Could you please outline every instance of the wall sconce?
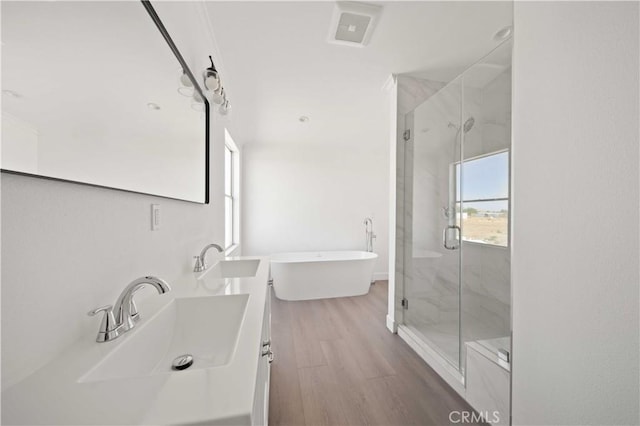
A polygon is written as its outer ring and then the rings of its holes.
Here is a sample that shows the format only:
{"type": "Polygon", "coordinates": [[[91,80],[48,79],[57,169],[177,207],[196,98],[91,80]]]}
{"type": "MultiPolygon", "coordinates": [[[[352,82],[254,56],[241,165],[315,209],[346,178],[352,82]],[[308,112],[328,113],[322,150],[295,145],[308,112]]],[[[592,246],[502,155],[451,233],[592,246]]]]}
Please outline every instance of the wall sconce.
{"type": "MultiPolygon", "coordinates": [[[[219,105],[218,112],[222,115],[227,115],[230,111],[231,107],[217,70],[216,69],[211,56],[208,56],[212,65],[204,70],[203,75],[203,80],[205,92],[205,96],[215,104],[219,105]]],[[[193,84],[183,69],[179,80],[180,84],[178,91],[181,95],[192,98],[191,107],[197,111],[204,111],[204,105],[202,97],[194,89],[193,84]]]]}
{"type": "Polygon", "coordinates": [[[226,92],[222,84],[220,75],[214,64],[211,56],[209,56],[211,64],[203,73],[204,85],[208,94],[211,96],[211,100],[214,104],[219,105],[218,112],[222,115],[227,115],[230,111],[230,104],[227,98],[226,92]]]}

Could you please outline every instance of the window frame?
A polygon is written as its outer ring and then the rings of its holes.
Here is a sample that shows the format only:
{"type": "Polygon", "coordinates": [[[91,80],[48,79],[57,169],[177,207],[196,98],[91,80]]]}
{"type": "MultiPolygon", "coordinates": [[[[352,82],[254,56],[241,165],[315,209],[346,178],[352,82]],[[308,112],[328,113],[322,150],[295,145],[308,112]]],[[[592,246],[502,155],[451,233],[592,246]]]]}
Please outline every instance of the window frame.
{"type": "Polygon", "coordinates": [[[511,205],[511,199],[510,195],[511,185],[510,173],[511,157],[509,148],[505,148],[499,150],[481,154],[476,156],[452,163],[453,173],[452,172],[455,197],[456,210],[460,212],[460,241],[466,243],[505,249],[510,247],[511,234],[510,225],[511,219],[510,215],[511,205]],[[459,175],[458,171],[458,167],[466,162],[477,160],[501,154],[507,153],[508,160],[507,167],[508,188],[506,197],[488,198],[463,199],[462,194],[464,188],[461,188],[462,182],[458,182],[458,175],[464,176],[464,167],[459,175]],[[464,205],[467,203],[490,202],[496,202],[499,201],[507,201],[507,240],[506,245],[502,245],[493,243],[474,240],[468,240],[464,238],[464,219],[463,221],[464,205]]]}
{"type": "Polygon", "coordinates": [[[240,216],[239,211],[240,199],[239,182],[240,152],[227,129],[225,129],[224,160],[224,182],[223,193],[225,202],[224,205],[225,253],[228,255],[239,246],[239,238],[240,234],[239,225],[239,220],[240,216]],[[231,226],[230,230],[227,226],[227,200],[230,200],[231,208],[231,216],[230,220],[231,226]],[[227,172],[230,177],[229,188],[229,192],[227,192],[227,172]],[[228,231],[231,235],[230,242],[227,246],[228,231]],[[227,152],[230,157],[229,165],[227,164],[227,152]],[[228,165],[230,170],[226,171],[228,165]]]}

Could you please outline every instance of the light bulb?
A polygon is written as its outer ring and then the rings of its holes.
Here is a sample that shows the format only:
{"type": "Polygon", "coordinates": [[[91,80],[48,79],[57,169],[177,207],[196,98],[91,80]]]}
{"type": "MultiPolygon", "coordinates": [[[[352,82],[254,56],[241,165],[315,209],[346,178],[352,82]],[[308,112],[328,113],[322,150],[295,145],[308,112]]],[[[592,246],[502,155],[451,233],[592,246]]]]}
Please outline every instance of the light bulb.
{"type": "Polygon", "coordinates": [[[219,87],[219,82],[217,78],[212,76],[210,76],[205,79],[205,85],[207,89],[207,90],[214,91],[219,87]]]}
{"type": "Polygon", "coordinates": [[[225,101],[226,97],[224,92],[224,88],[220,87],[219,90],[214,91],[213,95],[212,96],[212,102],[219,105],[223,103],[225,101]]]}
{"type": "Polygon", "coordinates": [[[208,69],[203,73],[204,75],[204,82],[206,89],[210,91],[214,91],[218,89],[220,86],[220,82],[219,77],[217,72],[210,69],[208,69]]]}

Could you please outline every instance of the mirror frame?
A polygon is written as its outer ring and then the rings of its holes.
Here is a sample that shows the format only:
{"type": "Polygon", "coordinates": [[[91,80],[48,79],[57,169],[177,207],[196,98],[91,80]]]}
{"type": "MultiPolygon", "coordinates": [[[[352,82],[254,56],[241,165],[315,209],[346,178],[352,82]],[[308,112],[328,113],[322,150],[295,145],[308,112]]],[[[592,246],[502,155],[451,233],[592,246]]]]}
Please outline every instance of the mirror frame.
{"type": "Polygon", "coordinates": [[[205,172],[204,201],[195,201],[165,196],[157,194],[112,187],[103,185],[48,176],[5,169],[0,169],[2,173],[10,174],[76,184],[121,191],[170,199],[197,204],[210,204],[210,114],[210,105],[205,94],[200,85],[181,54],[149,0],[140,0],[145,9],[170,48],[185,73],[191,81],[194,87],[203,99],[205,107],[205,172]]]}

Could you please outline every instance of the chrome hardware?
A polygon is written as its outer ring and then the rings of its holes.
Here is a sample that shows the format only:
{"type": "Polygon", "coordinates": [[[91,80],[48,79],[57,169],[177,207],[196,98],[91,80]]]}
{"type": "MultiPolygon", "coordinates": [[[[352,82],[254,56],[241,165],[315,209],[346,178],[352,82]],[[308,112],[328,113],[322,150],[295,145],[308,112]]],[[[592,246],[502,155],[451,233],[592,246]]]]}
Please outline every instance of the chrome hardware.
{"type": "Polygon", "coordinates": [[[87,313],[90,316],[94,316],[101,312],[105,314],[101,323],[98,334],[96,340],[98,342],[104,342],[112,340],[118,337],[123,332],[119,326],[117,325],[113,311],[113,305],[107,305],[95,309],[87,313]]]}
{"type": "Polygon", "coordinates": [[[408,309],[408,300],[405,298],[404,297],[401,301],[401,305],[403,309],[408,309]]]}
{"type": "Polygon", "coordinates": [[[265,343],[263,343],[263,347],[261,353],[261,355],[262,357],[267,356],[268,361],[270,364],[272,363],[274,359],[274,355],[272,351],[269,342],[269,345],[265,345],[265,343]]]}
{"type": "Polygon", "coordinates": [[[448,219],[452,217],[455,213],[455,209],[451,209],[450,207],[441,207],[441,211],[444,218],[448,219]]]}
{"type": "Polygon", "coordinates": [[[130,316],[133,322],[136,323],[140,320],[140,316],[138,312],[136,302],[132,299],[131,298],[129,306],[129,310],[130,316]]]}
{"type": "Polygon", "coordinates": [[[373,222],[371,218],[367,217],[364,221],[365,229],[365,239],[366,251],[369,252],[373,252],[373,240],[377,238],[376,234],[373,231],[373,222]]]}
{"type": "Polygon", "coordinates": [[[172,365],[172,369],[180,371],[188,368],[193,364],[194,360],[193,356],[189,354],[185,354],[180,356],[179,356],[173,360],[172,365]]]}
{"type": "Polygon", "coordinates": [[[170,286],[163,280],[159,278],[151,276],[146,276],[132,281],[123,291],[118,298],[114,306],[108,305],[93,310],[88,313],[91,317],[104,310],[105,314],[96,339],[97,342],[105,342],[113,340],[133,328],[140,319],[136,304],[133,299],[134,293],[142,287],[148,284],[152,285],[158,292],[159,294],[163,294],[171,290],[170,286]]]}
{"type": "Polygon", "coordinates": [[[116,320],[119,325],[123,325],[126,331],[134,327],[136,322],[139,321],[139,315],[133,299],[134,293],[144,286],[150,284],[157,290],[159,294],[163,294],[171,290],[170,286],[163,280],[152,276],[146,276],[132,281],[123,291],[117,300],[114,307],[116,320]]]}
{"type": "Polygon", "coordinates": [[[412,130],[408,129],[403,132],[403,139],[406,143],[407,142],[411,139],[411,131],[412,130]]]}
{"type": "Polygon", "coordinates": [[[262,357],[267,356],[268,361],[271,365],[274,359],[273,351],[272,353],[271,346],[271,341],[269,338],[268,340],[262,341],[262,345],[261,354],[262,357]]]}
{"type": "Polygon", "coordinates": [[[272,278],[268,280],[268,285],[272,287],[273,287],[274,280],[272,279],[274,278],[272,278]]]}
{"type": "Polygon", "coordinates": [[[193,271],[196,272],[202,272],[204,269],[202,265],[200,256],[194,256],[195,262],[195,263],[193,271]]]}
{"type": "Polygon", "coordinates": [[[217,244],[210,244],[205,246],[201,252],[199,256],[193,256],[197,259],[194,266],[193,272],[201,272],[207,269],[207,265],[205,259],[207,251],[211,248],[215,248],[219,252],[223,252],[222,247],[217,244]]]}
{"type": "Polygon", "coordinates": [[[461,231],[460,227],[455,225],[449,225],[443,229],[443,245],[446,249],[451,250],[455,250],[459,248],[460,233],[461,231]],[[454,239],[456,243],[453,245],[449,246],[447,243],[449,239],[449,231],[455,230],[455,237],[454,239]]]}

